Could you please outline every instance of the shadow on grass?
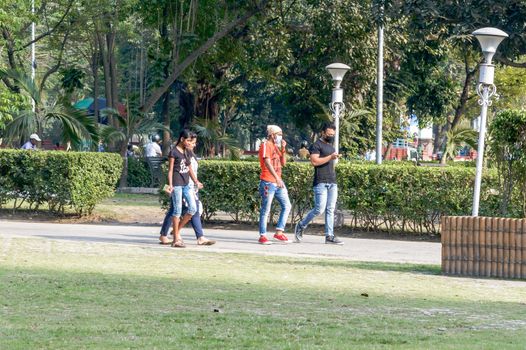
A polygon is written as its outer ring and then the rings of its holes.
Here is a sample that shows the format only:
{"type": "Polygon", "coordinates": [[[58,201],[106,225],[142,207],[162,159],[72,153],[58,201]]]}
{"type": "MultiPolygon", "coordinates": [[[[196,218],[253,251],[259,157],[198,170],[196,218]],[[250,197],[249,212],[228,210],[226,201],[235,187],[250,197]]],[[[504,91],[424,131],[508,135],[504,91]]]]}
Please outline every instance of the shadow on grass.
{"type": "Polygon", "coordinates": [[[399,263],[377,262],[362,262],[339,260],[302,260],[282,259],[276,258],[270,263],[279,265],[284,264],[303,266],[321,266],[343,268],[348,268],[364,270],[395,272],[400,272],[421,274],[430,275],[441,275],[441,265],[414,264],[410,263],[399,263]]]}
{"type": "MultiPolygon", "coordinates": [[[[493,301],[485,302],[435,297],[422,297],[379,294],[366,299],[349,283],[346,290],[334,290],[327,299],[327,286],[320,284],[315,287],[291,289],[286,281],[274,286],[266,284],[256,277],[252,283],[240,285],[236,280],[196,279],[194,275],[154,277],[114,274],[102,271],[90,273],[33,268],[5,268],[0,265],[0,282],[3,300],[0,310],[0,349],[56,348],[71,349],[85,348],[118,349],[124,348],[205,349],[398,349],[524,349],[526,324],[521,321],[521,310],[516,303],[493,301]],[[172,294],[174,299],[167,303],[167,296],[172,294]]],[[[360,268],[416,272],[422,265],[328,262],[324,264],[360,268]]],[[[310,264],[302,261],[275,259],[275,263],[310,264]]],[[[324,274],[323,270],[317,269],[316,274],[324,274]]]]}

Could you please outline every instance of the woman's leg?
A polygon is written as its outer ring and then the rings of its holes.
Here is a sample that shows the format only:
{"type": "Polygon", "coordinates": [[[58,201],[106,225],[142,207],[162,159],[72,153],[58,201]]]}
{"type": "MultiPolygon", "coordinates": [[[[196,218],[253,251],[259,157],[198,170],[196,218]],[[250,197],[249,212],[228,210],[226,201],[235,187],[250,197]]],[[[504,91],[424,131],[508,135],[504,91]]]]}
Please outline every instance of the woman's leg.
{"type": "MultiPolygon", "coordinates": [[[[191,220],[191,224],[194,230],[196,238],[198,239],[204,235],[203,229],[202,227],[201,216],[199,210],[197,210],[195,214],[192,216],[191,220]]],[[[199,208],[199,201],[196,197],[196,207],[199,208]]]]}
{"type": "Polygon", "coordinates": [[[167,211],[161,228],[160,235],[166,237],[168,234],[169,227],[171,226],[174,209],[173,204],[172,198],[170,195],[170,206],[168,211],[167,211]]]}
{"type": "Polygon", "coordinates": [[[216,243],[216,241],[215,240],[211,240],[207,238],[204,236],[204,232],[202,226],[201,216],[202,212],[202,205],[196,194],[196,205],[197,211],[193,216],[191,222],[191,224],[194,230],[197,240],[197,244],[200,245],[212,245],[216,243]]]}
{"type": "Polygon", "coordinates": [[[180,232],[181,229],[192,219],[193,215],[197,212],[195,194],[192,187],[188,185],[183,187],[182,188],[182,196],[186,201],[188,208],[186,213],[185,214],[178,223],[178,231],[180,232]]]}
{"type": "Polygon", "coordinates": [[[172,220],[174,236],[172,245],[176,246],[182,241],[180,233],[180,226],[182,209],[182,205],[183,187],[181,186],[175,186],[172,193],[173,213],[172,220]]]}

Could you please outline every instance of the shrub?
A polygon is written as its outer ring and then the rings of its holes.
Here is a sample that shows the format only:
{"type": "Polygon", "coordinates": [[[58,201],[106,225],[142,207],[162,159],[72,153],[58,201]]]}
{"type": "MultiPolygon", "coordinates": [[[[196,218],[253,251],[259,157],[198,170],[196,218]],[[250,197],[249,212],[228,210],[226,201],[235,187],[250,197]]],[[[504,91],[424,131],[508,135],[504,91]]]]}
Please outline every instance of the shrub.
{"type": "MultiPolygon", "coordinates": [[[[438,225],[441,215],[470,215],[472,206],[473,186],[475,169],[468,167],[422,167],[391,163],[380,166],[373,164],[341,162],[337,167],[339,187],[338,209],[347,210],[351,217],[350,227],[368,230],[384,230],[388,232],[405,231],[420,233],[438,233],[439,229],[438,225]]],[[[205,217],[209,218],[219,211],[229,213],[235,220],[258,221],[260,201],[258,192],[259,176],[259,164],[252,162],[211,161],[200,161],[198,178],[206,185],[199,193],[205,209],[205,217]]],[[[293,207],[291,218],[293,223],[302,218],[313,204],[312,189],[313,168],[307,162],[290,162],[283,168],[283,178],[287,186],[293,207]]],[[[480,215],[496,215],[498,206],[499,197],[493,194],[498,186],[496,171],[485,171],[482,186],[480,215]]],[[[274,210],[279,209],[279,205],[275,204],[274,210]]]]}
{"type": "Polygon", "coordinates": [[[526,216],[526,111],[514,110],[504,110],[497,113],[490,126],[489,131],[490,136],[489,145],[489,154],[494,159],[499,171],[500,186],[502,194],[502,200],[500,208],[500,214],[504,216],[510,215],[513,216],[526,216]]]}
{"type": "Polygon", "coordinates": [[[151,182],[151,176],[149,168],[147,163],[144,158],[140,158],[128,157],[128,173],[127,182],[128,186],[133,187],[149,187],[151,182]]]}
{"type": "Polygon", "coordinates": [[[71,207],[79,215],[91,213],[95,205],[102,200],[112,196],[122,169],[122,159],[118,154],[106,153],[44,151],[40,152],[17,150],[0,150],[0,205],[4,205],[9,200],[14,200],[14,209],[18,208],[23,202],[28,202],[31,208],[37,208],[46,202],[52,212],[63,212],[65,207],[71,207]]]}

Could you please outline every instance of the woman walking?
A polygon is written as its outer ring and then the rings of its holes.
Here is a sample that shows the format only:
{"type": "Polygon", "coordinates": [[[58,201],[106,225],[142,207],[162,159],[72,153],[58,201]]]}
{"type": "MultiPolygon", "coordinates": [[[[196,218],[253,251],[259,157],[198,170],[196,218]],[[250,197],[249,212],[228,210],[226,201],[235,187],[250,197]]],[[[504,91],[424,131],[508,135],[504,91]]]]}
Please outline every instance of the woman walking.
{"type": "MultiPolygon", "coordinates": [[[[198,180],[191,166],[191,162],[188,153],[192,141],[197,135],[186,129],[180,133],[177,143],[170,152],[169,157],[168,186],[167,190],[170,194],[171,206],[164,223],[168,222],[169,227],[171,217],[173,228],[173,235],[172,247],[180,248],[184,248],[185,245],[181,237],[180,231],[191,219],[197,210],[196,203],[195,192],[189,184],[190,177],[198,189],[204,187],[198,180]],[[183,197],[187,204],[187,212],[182,217],[183,197]]],[[[167,244],[168,240],[166,236],[162,234],[165,229],[165,224],[163,224],[160,240],[162,244],[167,244]]]]}

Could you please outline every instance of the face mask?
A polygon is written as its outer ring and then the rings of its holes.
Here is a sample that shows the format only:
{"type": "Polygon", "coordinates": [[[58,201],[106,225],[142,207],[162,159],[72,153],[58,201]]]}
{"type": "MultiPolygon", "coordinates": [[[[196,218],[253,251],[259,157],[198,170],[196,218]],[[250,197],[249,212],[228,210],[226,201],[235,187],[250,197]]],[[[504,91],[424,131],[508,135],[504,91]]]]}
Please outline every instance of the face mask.
{"type": "Polygon", "coordinates": [[[333,143],[333,142],[335,138],[334,136],[326,136],[325,135],[324,140],[329,143],[333,143]]]}
{"type": "Polygon", "coordinates": [[[274,139],[275,143],[275,144],[280,145],[281,145],[282,139],[282,135],[276,135],[274,139]]]}

